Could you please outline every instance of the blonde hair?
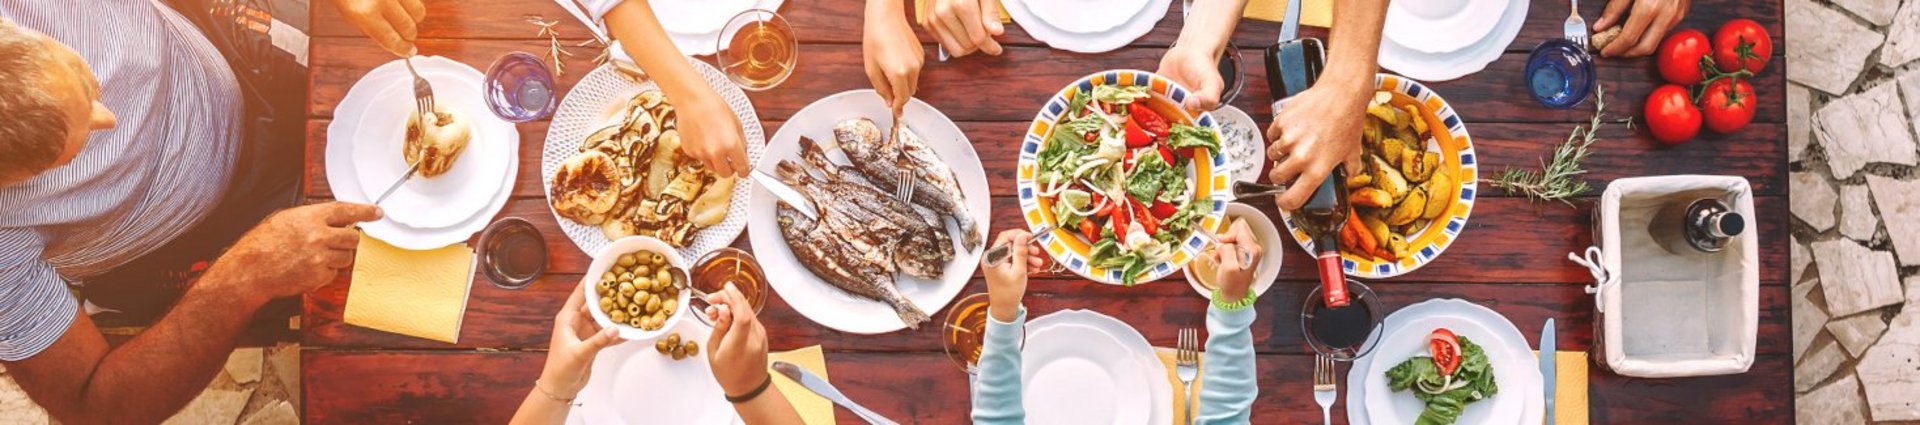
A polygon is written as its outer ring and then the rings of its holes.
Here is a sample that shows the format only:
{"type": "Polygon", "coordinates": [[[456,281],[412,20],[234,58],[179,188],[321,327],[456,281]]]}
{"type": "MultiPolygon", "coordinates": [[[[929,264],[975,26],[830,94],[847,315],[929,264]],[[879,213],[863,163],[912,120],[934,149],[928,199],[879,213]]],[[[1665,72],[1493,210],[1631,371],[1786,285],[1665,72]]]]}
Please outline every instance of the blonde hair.
{"type": "Polygon", "coordinates": [[[29,177],[44,171],[56,161],[64,149],[70,126],[58,100],[48,93],[46,67],[54,61],[41,34],[19,26],[7,18],[0,18],[0,113],[5,115],[0,120],[0,181],[29,177]]]}

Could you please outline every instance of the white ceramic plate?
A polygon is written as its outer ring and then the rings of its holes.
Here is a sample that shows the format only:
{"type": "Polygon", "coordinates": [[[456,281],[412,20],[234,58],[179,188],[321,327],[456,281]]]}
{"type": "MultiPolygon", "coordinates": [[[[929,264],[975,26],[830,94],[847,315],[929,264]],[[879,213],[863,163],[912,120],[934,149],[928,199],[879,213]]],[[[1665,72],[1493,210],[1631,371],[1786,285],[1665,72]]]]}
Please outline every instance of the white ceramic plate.
{"type": "Polygon", "coordinates": [[[1526,0],[1428,0],[1394,3],[1389,5],[1384,28],[1385,38],[1393,40],[1400,45],[1424,53],[1450,53],[1472,45],[1492,32],[1510,2],[1526,0]]]}
{"type": "Polygon", "coordinates": [[[595,357],[591,371],[591,379],[577,397],[580,406],[571,410],[568,420],[569,424],[743,424],[723,394],[704,356],[711,329],[693,320],[685,320],[668,329],[700,344],[702,352],[694,357],[677,361],[656,351],[652,343],[629,342],[610,347],[595,357]]]}
{"type": "Polygon", "coordinates": [[[1149,0],[1040,0],[1023,2],[1031,13],[1053,27],[1068,32],[1079,34],[1097,34],[1108,31],[1119,26],[1145,11],[1149,0]]]}
{"type": "Polygon", "coordinates": [[[1151,412],[1151,395],[1146,383],[1147,375],[1139,372],[1146,367],[1114,337],[1099,329],[1083,324],[1057,323],[1031,331],[1022,350],[1022,368],[1023,404],[1029,420],[1035,423],[1058,424],[1146,424],[1151,412]]]}
{"type": "MultiPolygon", "coordinates": [[[[1262,258],[1255,272],[1253,291],[1256,295],[1265,293],[1277,280],[1280,272],[1285,249],[1285,240],[1275,224],[1262,212],[1250,205],[1235,202],[1227,204],[1225,216],[1231,219],[1246,220],[1252,232],[1259,238],[1262,249],[1262,258]]],[[[1211,299],[1211,289],[1201,284],[1190,263],[1183,271],[1190,286],[1203,297],[1211,299]]],[[[1223,229],[1215,234],[1225,233],[1223,229]]]]}
{"type": "MultiPolygon", "coordinates": [[[[1434,299],[1403,307],[1383,319],[1383,336],[1394,333],[1423,317],[1446,316],[1474,321],[1494,334],[1488,341],[1474,340],[1490,353],[1495,350],[1504,350],[1513,358],[1521,360],[1523,370],[1510,373],[1495,372],[1519,380],[1512,389],[1504,385],[1499,390],[1502,395],[1512,394],[1523,398],[1522,414],[1518,423],[1525,424],[1541,423],[1544,417],[1544,404],[1542,384],[1532,347],[1525,342],[1524,337],[1504,316],[1482,306],[1458,299],[1434,299]],[[1503,341],[1519,341],[1510,344],[1503,341]]],[[[1349,423],[1362,425],[1375,423],[1394,424],[1386,421],[1370,418],[1367,385],[1343,385],[1349,423]]],[[[1405,358],[1379,355],[1383,350],[1377,349],[1368,355],[1359,359],[1350,367],[1346,383],[1367,383],[1374,361],[1392,361],[1379,370],[1384,371],[1405,358]]],[[[1417,334],[1422,337],[1432,329],[1427,328],[1417,334]]],[[[1474,404],[1489,403],[1489,399],[1474,404]]]]}
{"type": "MultiPolygon", "coordinates": [[[[508,144],[509,139],[518,139],[513,125],[473,120],[478,116],[494,119],[479,92],[483,80],[478,75],[466,75],[455,70],[436,67],[422,70],[420,74],[436,87],[435,96],[438,107],[468,120],[471,139],[447,173],[433,177],[417,176],[400,185],[381,205],[387,219],[415,229],[435,229],[456,225],[480,212],[496,192],[504,190],[511,178],[505,172],[518,144],[508,144]]],[[[409,166],[404,157],[404,142],[407,122],[416,112],[410,86],[400,85],[378,92],[361,115],[353,151],[354,165],[360,185],[375,197],[407,173],[409,166]]]]}
{"type": "MultiPolygon", "coordinates": [[[[1094,311],[1074,309],[1060,311],[1027,321],[1027,329],[1032,332],[1059,324],[1070,324],[1086,326],[1101,331],[1119,342],[1127,353],[1144,366],[1139,372],[1146,380],[1150,395],[1150,415],[1146,423],[1157,424],[1172,423],[1174,414],[1172,407],[1173,389],[1167,378],[1165,366],[1143,335],[1123,321],[1094,311]]],[[[1033,338],[1028,338],[1026,344],[1034,344],[1033,338]]]]}
{"type": "Polygon", "coordinates": [[[1093,33],[1082,34],[1055,27],[1050,23],[1036,15],[1029,4],[1057,1],[1053,0],[1004,0],[1003,4],[1012,19],[1035,38],[1054,48],[1081,53],[1101,53],[1119,48],[1151,31],[1156,23],[1165,16],[1171,0],[1147,0],[1146,6],[1122,23],[1110,29],[1093,33]]]}
{"type": "MultiPolygon", "coordinates": [[[[610,67],[602,66],[585,75],[566,96],[557,109],[548,131],[542,157],[542,186],[550,200],[553,175],[564,161],[578,153],[581,142],[590,134],[610,124],[608,117],[641,91],[658,88],[653,80],[634,82],[610,67]]],[[[725,99],[743,128],[749,162],[757,162],[766,146],[760,121],[746,95],[720,72],[704,62],[689,58],[690,62],[709,86],[725,99]]],[[[751,179],[743,177],[737,183],[731,196],[727,217],[716,225],[697,231],[691,243],[678,251],[683,258],[698,258],[711,251],[731,244],[745,228],[746,216],[742,214],[753,185],[751,179]]],[[[583,252],[595,253],[610,242],[599,226],[582,224],[554,214],[560,228],[583,252]]]]}
{"type": "Polygon", "coordinates": [[[1424,53],[1402,45],[1390,39],[1382,40],[1378,60],[1383,68],[1417,80],[1430,82],[1451,80],[1483,70],[1489,63],[1500,58],[1522,27],[1529,8],[1527,1],[1510,1],[1492,32],[1469,46],[1445,53],[1424,53]]]}
{"type": "MultiPolygon", "coordinates": [[[[851,295],[818,278],[796,260],[776,224],[777,199],[763,189],[756,189],[745,207],[750,243],[767,276],[792,276],[768,281],[775,291],[798,312],[817,323],[839,331],[862,334],[886,333],[906,328],[892,308],[885,303],[851,295]]],[[[832,126],[847,119],[867,117],[883,129],[891,127],[890,110],[872,89],[843,92],[820,99],[797,112],[774,135],[763,160],[757,161],[756,169],[774,173],[780,160],[799,160],[799,139],[803,136],[824,144],[829,157],[846,165],[844,155],[832,151],[832,126]]],[[[905,107],[903,119],[955,173],[970,212],[981,230],[990,229],[990,199],[985,172],[967,136],[949,118],[925,102],[915,99],[905,107]]],[[[955,243],[955,257],[947,266],[940,280],[930,280],[899,274],[896,281],[899,291],[930,316],[951,301],[968,283],[984,249],[969,250],[959,245],[963,239],[955,226],[947,224],[955,243]]]]}
{"type": "Polygon", "coordinates": [[[1266,141],[1263,130],[1248,113],[1236,107],[1224,106],[1211,112],[1219,121],[1220,132],[1223,136],[1222,149],[1227,158],[1226,168],[1234,181],[1257,183],[1265,177],[1260,174],[1262,166],[1266,161],[1265,156],[1266,141]]]}
{"type": "MultiPolygon", "coordinates": [[[[328,127],[328,141],[325,152],[326,164],[326,177],[336,199],[348,202],[370,203],[378,194],[367,192],[384,191],[387,187],[368,188],[362,186],[356,163],[356,138],[360,134],[362,118],[383,93],[397,91],[410,93],[412,79],[398,59],[375,68],[357,81],[335,110],[334,119],[328,127]]],[[[412,250],[427,250],[465,241],[488,224],[510,197],[512,179],[508,177],[488,196],[489,202],[479,211],[451,226],[426,229],[410,227],[388,219],[361,224],[361,229],[371,236],[400,248],[412,250]]],[[[508,152],[505,176],[516,176],[518,164],[518,135],[511,124],[501,120],[482,108],[471,118],[475,133],[486,131],[500,133],[508,152]],[[505,129],[486,130],[482,127],[505,129]]],[[[415,66],[425,72],[469,75],[476,82],[472,89],[479,90],[477,82],[483,79],[479,71],[459,62],[436,56],[414,58],[415,66]]],[[[446,90],[461,90],[448,82],[446,90]]],[[[409,98],[403,106],[412,104],[409,98]]]]}
{"type": "Polygon", "coordinates": [[[1384,375],[1386,371],[1411,357],[1428,355],[1427,336],[1435,328],[1445,328],[1482,346],[1495,375],[1494,380],[1499,389],[1493,397],[1466,405],[1457,423],[1470,424],[1519,424],[1523,394],[1514,394],[1512,389],[1521,388],[1515,375],[1538,370],[1537,363],[1528,362],[1524,365],[1508,349],[1486,345],[1497,341],[1496,336],[1482,324],[1470,319],[1449,315],[1431,315],[1412,320],[1385,336],[1374,352],[1380,361],[1371,362],[1364,381],[1353,381],[1365,388],[1369,417],[1380,423],[1412,423],[1426,406],[1409,391],[1391,391],[1384,375]],[[1534,367],[1523,369],[1526,364],[1534,367]]]}

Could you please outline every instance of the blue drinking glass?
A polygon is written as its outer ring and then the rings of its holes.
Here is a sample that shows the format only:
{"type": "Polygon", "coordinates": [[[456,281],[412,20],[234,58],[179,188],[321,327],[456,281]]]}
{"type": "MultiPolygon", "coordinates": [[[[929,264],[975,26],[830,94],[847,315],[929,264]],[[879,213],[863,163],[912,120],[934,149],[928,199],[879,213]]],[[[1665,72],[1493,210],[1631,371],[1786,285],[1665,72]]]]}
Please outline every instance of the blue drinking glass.
{"type": "Polygon", "coordinates": [[[1527,87],[1532,97],[1541,104],[1554,109],[1568,109],[1582,102],[1588,97],[1596,83],[1592,57],[1581,47],[1565,39],[1552,39],[1541,44],[1532,50],[1527,63],[1525,74],[1527,87]]]}
{"type": "Polygon", "coordinates": [[[558,102],[554,79],[547,65],[536,56],[525,52],[513,52],[495,61],[490,67],[485,79],[486,102],[494,114],[507,121],[516,123],[527,122],[547,117],[553,113],[558,102]]]}

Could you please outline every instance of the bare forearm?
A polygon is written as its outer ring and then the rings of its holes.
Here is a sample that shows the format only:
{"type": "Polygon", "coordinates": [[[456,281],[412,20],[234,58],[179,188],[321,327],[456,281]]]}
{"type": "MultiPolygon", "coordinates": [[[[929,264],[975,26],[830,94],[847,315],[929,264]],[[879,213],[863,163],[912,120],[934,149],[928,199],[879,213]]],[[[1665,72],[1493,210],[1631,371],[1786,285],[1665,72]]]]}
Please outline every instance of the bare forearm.
{"type": "Polygon", "coordinates": [[[552,399],[541,393],[541,389],[530,389],[528,394],[510,421],[509,425],[531,425],[560,424],[564,423],[571,407],[568,403],[552,399]]]}
{"type": "Polygon", "coordinates": [[[1217,56],[1223,51],[1243,13],[1248,0],[1197,0],[1193,2],[1194,10],[1189,11],[1175,45],[1200,48],[1210,52],[1217,56]]]}
{"type": "Polygon", "coordinates": [[[681,101],[697,97],[693,90],[708,90],[703,78],[697,73],[678,50],[645,0],[627,0],[616,6],[605,15],[604,19],[614,39],[620,41],[623,51],[634,60],[639,67],[659,83],[664,94],[670,99],[681,101]]]}
{"type": "Polygon", "coordinates": [[[70,372],[39,370],[33,372],[32,386],[44,394],[33,394],[38,402],[45,394],[59,400],[41,403],[57,418],[66,423],[158,423],[174,414],[200,393],[220,369],[236,344],[237,336],[253,314],[265,301],[226,290],[232,284],[211,273],[185,293],[176,306],[151,327],[119,347],[96,359],[90,374],[83,370],[70,372]]]}
{"type": "Polygon", "coordinates": [[[866,20],[885,19],[891,20],[895,19],[911,21],[906,14],[904,10],[904,3],[896,0],[866,0],[864,12],[866,20]]]}
{"type": "Polygon", "coordinates": [[[1326,86],[1330,83],[1337,87],[1346,88],[1342,92],[1364,93],[1369,92],[1377,67],[1377,58],[1388,0],[1343,0],[1333,4],[1334,24],[1331,34],[1332,38],[1327,68],[1315,86],[1326,86]]]}

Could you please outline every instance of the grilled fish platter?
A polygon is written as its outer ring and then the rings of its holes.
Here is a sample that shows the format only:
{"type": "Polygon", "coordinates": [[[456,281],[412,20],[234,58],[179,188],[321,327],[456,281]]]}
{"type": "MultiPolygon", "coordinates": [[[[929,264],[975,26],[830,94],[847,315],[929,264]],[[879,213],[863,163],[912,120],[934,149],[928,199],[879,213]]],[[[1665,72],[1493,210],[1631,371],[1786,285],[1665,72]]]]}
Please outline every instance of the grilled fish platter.
{"type": "Polygon", "coordinates": [[[798,313],[827,328],[855,334],[876,334],[927,327],[930,315],[946,307],[972,280],[986,245],[986,231],[990,227],[988,178],[966,133],[932,106],[914,99],[900,112],[897,135],[891,108],[873,90],[854,90],[825,97],[794,113],[769,140],[766,160],[755,163],[754,192],[745,210],[752,248],[770,279],[768,283],[798,313]],[[912,197],[898,196],[895,185],[904,179],[913,186],[912,197]]]}

